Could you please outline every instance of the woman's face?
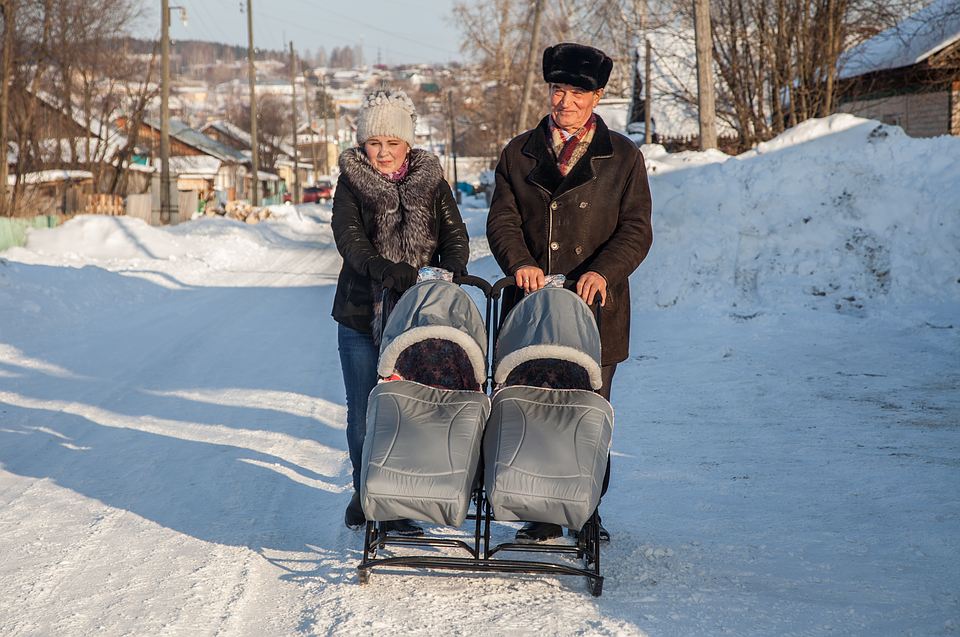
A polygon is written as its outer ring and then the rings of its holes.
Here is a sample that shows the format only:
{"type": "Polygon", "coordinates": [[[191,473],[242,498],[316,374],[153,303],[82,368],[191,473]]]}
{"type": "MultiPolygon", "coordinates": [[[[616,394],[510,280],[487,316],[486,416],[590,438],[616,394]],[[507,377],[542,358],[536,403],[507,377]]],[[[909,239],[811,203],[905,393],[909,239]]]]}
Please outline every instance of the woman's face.
{"type": "Polygon", "coordinates": [[[374,136],[367,139],[363,145],[364,151],[373,166],[380,172],[384,174],[391,174],[400,169],[409,151],[409,146],[406,141],[394,137],[380,136],[374,136]]]}

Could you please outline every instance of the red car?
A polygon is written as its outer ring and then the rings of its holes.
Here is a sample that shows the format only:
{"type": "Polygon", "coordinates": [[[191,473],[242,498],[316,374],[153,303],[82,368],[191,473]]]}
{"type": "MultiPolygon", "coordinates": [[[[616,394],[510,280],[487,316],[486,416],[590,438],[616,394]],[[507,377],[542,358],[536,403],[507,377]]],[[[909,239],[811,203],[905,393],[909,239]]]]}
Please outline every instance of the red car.
{"type": "Polygon", "coordinates": [[[324,180],[318,182],[312,186],[304,188],[303,193],[302,203],[318,203],[322,200],[327,201],[332,198],[333,184],[329,181],[324,180]]]}

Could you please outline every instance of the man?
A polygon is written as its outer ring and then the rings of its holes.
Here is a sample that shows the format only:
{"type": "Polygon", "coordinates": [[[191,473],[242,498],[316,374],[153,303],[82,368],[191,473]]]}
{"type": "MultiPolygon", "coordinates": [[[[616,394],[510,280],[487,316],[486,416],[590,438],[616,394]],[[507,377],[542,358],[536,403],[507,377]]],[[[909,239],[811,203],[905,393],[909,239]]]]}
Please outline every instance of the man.
{"type": "MultiPolygon", "coordinates": [[[[598,294],[602,308],[601,332],[603,385],[599,393],[610,401],[610,386],[617,364],[628,356],[630,312],[629,276],[643,260],[652,244],[651,203],[644,161],[634,142],[609,130],[601,118],[594,113],[612,69],[612,60],[597,48],[572,43],[560,43],[543,51],[543,76],[549,87],[549,113],[535,128],[511,140],[502,152],[496,171],[496,183],[487,222],[487,235],[491,251],[504,273],[515,276],[517,286],[526,293],[543,288],[546,274],[562,274],[576,282],[576,292],[589,304],[598,294]]],[[[518,541],[542,541],[562,535],[560,525],[529,521],[517,533],[518,541]]],[[[607,491],[610,470],[609,461],[601,495],[607,491]]],[[[519,299],[504,297],[506,309],[519,299]]],[[[609,533],[601,526],[601,539],[609,540],[609,533]]]]}

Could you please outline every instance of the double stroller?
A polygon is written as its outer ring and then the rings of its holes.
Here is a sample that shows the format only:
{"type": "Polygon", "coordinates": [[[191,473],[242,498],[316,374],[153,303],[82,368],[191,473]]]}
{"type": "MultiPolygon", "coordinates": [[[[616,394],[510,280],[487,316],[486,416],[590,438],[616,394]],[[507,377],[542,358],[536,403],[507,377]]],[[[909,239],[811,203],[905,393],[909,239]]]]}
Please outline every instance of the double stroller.
{"type": "Polygon", "coordinates": [[[613,429],[613,407],[594,391],[601,386],[598,316],[571,290],[548,287],[526,296],[500,321],[500,298],[513,279],[504,279],[494,285],[468,275],[457,281],[431,280],[418,283],[403,294],[384,323],[377,373],[382,380],[369,395],[361,474],[361,502],[367,521],[358,581],[366,583],[374,567],[389,567],[585,575],[592,595],[601,595],[599,520],[597,510],[613,429]],[[552,522],[578,531],[576,543],[524,544],[491,542],[494,521],[552,522]],[[426,521],[445,527],[460,527],[469,519],[473,538],[432,532],[420,538],[387,535],[381,523],[402,518],[426,521]],[[477,287],[486,299],[485,317],[461,284],[477,287]],[[514,551],[557,555],[557,559],[509,559],[502,556],[514,551]],[[412,547],[426,547],[417,553],[402,551],[412,547]]]}

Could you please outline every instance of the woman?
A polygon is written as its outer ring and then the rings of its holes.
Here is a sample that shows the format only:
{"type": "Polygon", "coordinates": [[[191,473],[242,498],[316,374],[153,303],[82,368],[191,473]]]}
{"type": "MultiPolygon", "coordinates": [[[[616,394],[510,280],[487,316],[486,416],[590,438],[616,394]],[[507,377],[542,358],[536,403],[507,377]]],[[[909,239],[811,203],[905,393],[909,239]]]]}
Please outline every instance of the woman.
{"type": "MultiPolygon", "coordinates": [[[[347,149],[339,158],[340,175],[334,199],[332,226],[337,247],[343,258],[332,314],[338,325],[338,343],[347,401],[347,442],[353,469],[354,494],[345,512],[345,525],[356,529],[366,523],[359,498],[359,483],[368,394],[377,382],[378,345],[381,317],[380,300],[384,287],[398,294],[415,284],[419,267],[435,265],[460,274],[465,273],[469,246],[467,232],[450,189],[444,179],[437,156],[413,147],[416,112],[412,102],[403,91],[378,91],[365,97],[357,123],[358,147],[347,149]]],[[[423,530],[406,519],[385,523],[386,531],[404,535],[421,535],[423,530]]]]}

